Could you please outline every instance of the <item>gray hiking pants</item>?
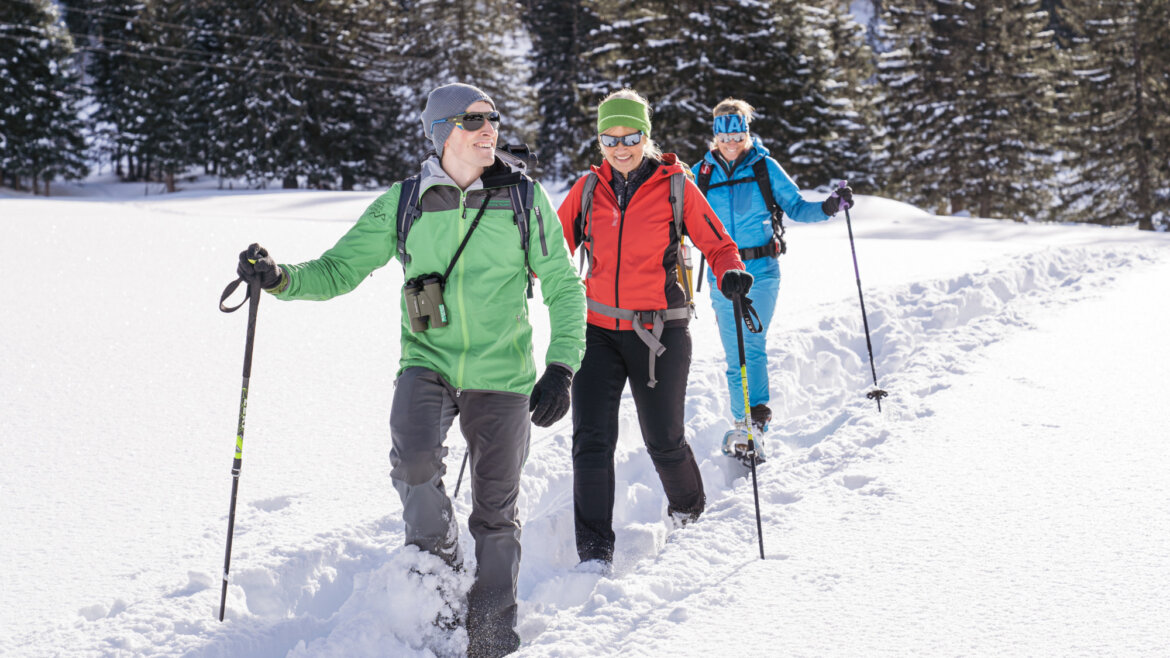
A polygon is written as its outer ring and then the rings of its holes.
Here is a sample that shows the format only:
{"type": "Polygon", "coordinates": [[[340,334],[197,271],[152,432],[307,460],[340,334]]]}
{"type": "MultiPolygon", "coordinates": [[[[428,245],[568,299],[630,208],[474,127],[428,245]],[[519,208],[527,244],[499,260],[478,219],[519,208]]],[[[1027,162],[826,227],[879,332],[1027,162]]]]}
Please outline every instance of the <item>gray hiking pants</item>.
{"type": "Polygon", "coordinates": [[[517,649],[520,640],[514,629],[517,620],[516,587],[521,551],[521,527],[516,515],[520,475],[528,451],[530,431],[528,396],[513,393],[479,390],[458,392],[438,374],[422,367],[407,368],[397,379],[391,414],[391,479],[402,500],[407,542],[447,560],[454,568],[463,564],[458,541],[458,524],[442,480],[446,468],[443,460],[449,450],[442,445],[456,415],[460,416],[460,428],[468,444],[472,509],[468,524],[475,543],[477,566],[476,581],[468,595],[469,655],[503,655],[517,649]]]}

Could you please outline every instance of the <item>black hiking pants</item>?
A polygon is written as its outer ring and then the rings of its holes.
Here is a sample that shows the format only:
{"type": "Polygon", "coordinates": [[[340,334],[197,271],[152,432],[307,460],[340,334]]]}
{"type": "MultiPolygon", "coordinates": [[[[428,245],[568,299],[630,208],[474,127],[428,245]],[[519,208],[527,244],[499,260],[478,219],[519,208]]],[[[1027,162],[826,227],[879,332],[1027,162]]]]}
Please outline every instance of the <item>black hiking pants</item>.
{"type": "Polygon", "coordinates": [[[443,482],[447,449],[442,443],[457,414],[468,446],[472,510],[467,524],[474,539],[477,563],[476,580],[468,594],[466,623],[469,640],[468,656],[502,656],[518,649],[516,588],[521,552],[521,532],[517,507],[521,469],[528,454],[530,432],[529,397],[523,394],[481,390],[465,390],[458,392],[436,372],[420,367],[410,367],[397,378],[391,416],[392,449],[390,454],[392,483],[402,499],[406,542],[439,556],[454,567],[461,568],[457,521],[443,482]]]}
{"type": "Polygon", "coordinates": [[[697,517],[705,506],[705,497],[699,468],[684,434],[685,398],[692,348],[690,334],[686,326],[665,328],[660,339],[666,350],[656,361],[657,386],[649,388],[649,347],[631,330],[611,330],[589,325],[586,332],[586,349],[581,367],[572,384],[574,503],[576,543],[579,559],[612,562],[615,538],[612,526],[615,485],[614,456],[619,434],[619,409],[623,391],[628,381],[636,408],[643,440],[662,483],[668,502],[668,511],[697,517]]]}

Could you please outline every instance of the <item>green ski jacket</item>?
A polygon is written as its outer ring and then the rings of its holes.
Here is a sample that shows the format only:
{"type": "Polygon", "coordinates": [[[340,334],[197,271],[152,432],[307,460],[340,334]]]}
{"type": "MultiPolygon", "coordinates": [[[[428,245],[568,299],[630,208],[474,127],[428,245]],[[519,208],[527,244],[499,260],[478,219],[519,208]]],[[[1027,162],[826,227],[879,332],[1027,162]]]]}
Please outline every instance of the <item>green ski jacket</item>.
{"type": "MultiPolygon", "coordinates": [[[[443,290],[449,324],[414,333],[411,329],[404,296],[400,294],[401,350],[399,373],[416,365],[436,371],[457,389],[504,391],[530,395],[536,376],[527,298],[527,268],[507,184],[515,181],[519,168],[500,159],[466,190],[461,190],[443,171],[436,156],[424,162],[419,189],[422,214],[407,232],[406,251],[409,257],[404,280],[446,270],[482,205],[488,206],[452,271],[443,290]]],[[[570,259],[559,220],[542,185],[535,184],[533,209],[526,220],[529,226],[528,265],[540,280],[540,292],[550,315],[550,341],[544,364],[560,363],[574,372],[579,368],[584,350],[586,306],[584,288],[570,259]]],[[[281,265],[290,279],[277,298],[325,300],[354,290],[372,271],[385,265],[397,254],[397,208],[401,186],[398,182],[368,207],[354,226],[318,259],[296,265],[281,265]]]]}

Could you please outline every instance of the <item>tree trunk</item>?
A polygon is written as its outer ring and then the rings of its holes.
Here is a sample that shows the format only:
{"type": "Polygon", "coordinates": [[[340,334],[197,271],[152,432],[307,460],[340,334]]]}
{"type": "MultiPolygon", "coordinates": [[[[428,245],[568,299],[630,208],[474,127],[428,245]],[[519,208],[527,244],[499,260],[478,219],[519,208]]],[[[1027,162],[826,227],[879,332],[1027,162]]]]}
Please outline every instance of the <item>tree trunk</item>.
{"type": "Polygon", "coordinates": [[[297,189],[298,185],[297,176],[294,174],[288,174],[283,177],[282,182],[282,189],[297,189]]]}
{"type": "Polygon", "coordinates": [[[342,180],[341,189],[345,191],[352,191],[355,183],[354,176],[352,173],[347,171],[342,173],[342,180]]]}
{"type": "Polygon", "coordinates": [[[949,200],[950,210],[949,214],[953,215],[957,214],[965,209],[965,205],[961,196],[957,195],[951,195],[949,200]]]}
{"type": "Polygon", "coordinates": [[[173,193],[176,191],[175,180],[175,176],[173,170],[168,169],[165,173],[165,177],[166,191],[169,193],[173,193]]]}
{"type": "MultiPolygon", "coordinates": [[[[1134,128],[1137,133],[1136,138],[1140,145],[1137,151],[1137,159],[1136,163],[1138,184],[1136,192],[1136,199],[1139,230],[1154,231],[1152,218],[1151,177],[1149,151],[1152,145],[1150,134],[1154,129],[1154,120],[1147,116],[1144,97],[1145,85],[1143,63],[1142,40],[1138,34],[1134,34],[1134,74],[1136,113],[1134,128]]],[[[1141,31],[1145,26],[1138,20],[1135,25],[1135,30],[1141,31]]]]}

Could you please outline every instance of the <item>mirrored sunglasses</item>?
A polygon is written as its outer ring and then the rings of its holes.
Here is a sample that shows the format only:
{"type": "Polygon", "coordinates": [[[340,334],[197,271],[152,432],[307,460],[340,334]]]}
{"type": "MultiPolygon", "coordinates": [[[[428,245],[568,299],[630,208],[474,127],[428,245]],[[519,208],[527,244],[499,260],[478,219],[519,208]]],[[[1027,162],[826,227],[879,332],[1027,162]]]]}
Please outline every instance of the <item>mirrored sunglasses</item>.
{"type": "Polygon", "coordinates": [[[468,112],[437,120],[431,123],[432,132],[435,124],[449,122],[463,130],[470,131],[477,130],[483,127],[485,121],[491,122],[493,129],[498,130],[500,122],[500,113],[496,111],[490,112],[468,112]]]}
{"type": "Polygon", "coordinates": [[[628,147],[636,145],[642,141],[643,133],[640,131],[620,137],[617,137],[604,134],[600,134],[599,137],[601,144],[606,147],[616,147],[619,143],[628,147]]]}
{"type": "Polygon", "coordinates": [[[716,140],[721,143],[734,142],[743,142],[747,137],[747,133],[739,132],[741,133],[723,133],[716,135],[716,140]]]}

